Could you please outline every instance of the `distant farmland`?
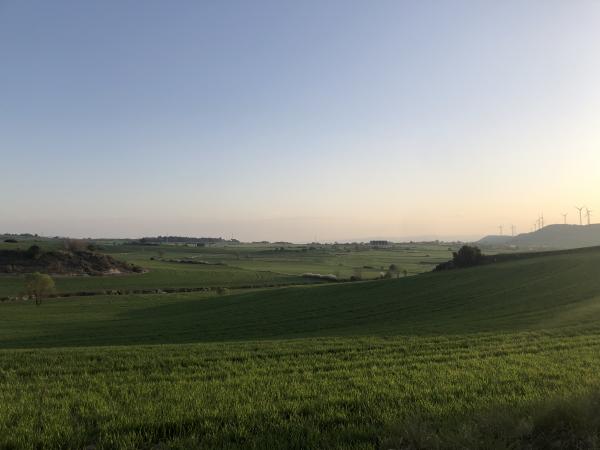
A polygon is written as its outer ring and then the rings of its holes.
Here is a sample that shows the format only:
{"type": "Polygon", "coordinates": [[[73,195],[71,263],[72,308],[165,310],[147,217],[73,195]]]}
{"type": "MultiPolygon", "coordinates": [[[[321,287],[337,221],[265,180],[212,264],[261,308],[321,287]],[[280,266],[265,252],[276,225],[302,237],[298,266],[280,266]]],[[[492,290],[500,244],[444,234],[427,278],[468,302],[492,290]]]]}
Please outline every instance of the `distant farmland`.
{"type": "MultiPolygon", "coordinates": [[[[446,245],[401,245],[387,249],[373,249],[368,246],[342,245],[305,246],[295,245],[218,245],[203,247],[164,244],[160,246],[140,245],[113,245],[100,243],[101,251],[116,258],[145,268],[149,271],[143,274],[97,277],[56,277],[58,293],[89,292],[98,292],[106,290],[173,289],[184,288],[215,287],[240,288],[312,283],[316,281],[301,277],[305,273],[335,274],[341,278],[348,278],[358,272],[365,280],[379,277],[382,271],[386,271],[390,264],[395,264],[412,275],[431,270],[432,265],[447,260],[451,254],[446,245]],[[187,264],[173,261],[205,262],[209,264],[187,264]]],[[[23,277],[0,275],[0,298],[17,295],[23,288],[23,277]]],[[[0,248],[27,248],[34,243],[50,250],[60,245],[60,241],[36,242],[29,240],[16,245],[0,243],[0,248]]]]}
{"type": "MultiPolygon", "coordinates": [[[[600,368],[600,249],[519,259],[475,268],[386,280],[255,290],[221,296],[210,293],[105,296],[48,300],[40,307],[21,302],[0,303],[0,447],[5,448],[277,448],[368,449],[391,448],[562,448],[591,448],[600,430],[594,405],[600,368]]],[[[298,275],[307,267],[287,254],[298,275]]],[[[126,260],[148,261],[136,252],[126,260]]],[[[230,261],[223,249],[216,259],[230,261]]]]}

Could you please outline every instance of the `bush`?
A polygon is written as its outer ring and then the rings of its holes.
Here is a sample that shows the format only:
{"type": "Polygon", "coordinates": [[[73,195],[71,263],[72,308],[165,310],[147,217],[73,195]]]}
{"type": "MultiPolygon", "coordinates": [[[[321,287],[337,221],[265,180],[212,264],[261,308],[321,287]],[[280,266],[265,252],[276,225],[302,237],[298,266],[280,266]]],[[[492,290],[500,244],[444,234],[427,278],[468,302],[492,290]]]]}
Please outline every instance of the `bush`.
{"type": "Polygon", "coordinates": [[[42,252],[41,248],[37,245],[33,245],[27,250],[27,254],[29,258],[33,259],[37,259],[41,256],[42,252]]]}
{"type": "Polygon", "coordinates": [[[338,281],[338,277],[336,275],[332,274],[328,274],[308,273],[303,273],[301,276],[304,278],[323,280],[330,281],[338,281]]]}
{"type": "Polygon", "coordinates": [[[465,245],[457,252],[453,252],[453,262],[456,267],[470,267],[482,264],[484,259],[481,251],[478,247],[465,245]]]}
{"type": "MultiPolygon", "coordinates": [[[[485,256],[478,247],[465,245],[466,246],[461,247],[459,251],[453,253],[453,259],[450,261],[442,263],[436,266],[435,271],[452,270],[450,269],[471,267],[481,265],[490,262],[490,258],[485,256]]],[[[492,257],[492,261],[496,260],[492,257]]]]}
{"type": "Polygon", "coordinates": [[[401,270],[400,269],[397,265],[393,264],[392,263],[389,267],[387,272],[390,276],[390,278],[394,275],[397,277],[395,278],[399,278],[401,270]]]}
{"type": "Polygon", "coordinates": [[[229,289],[228,289],[224,287],[217,287],[216,292],[219,295],[225,295],[229,293],[229,289]]]}
{"type": "Polygon", "coordinates": [[[481,411],[477,411],[470,415],[458,416],[444,422],[416,414],[401,421],[387,433],[388,437],[383,439],[382,448],[412,449],[416,450],[470,448],[501,449],[598,449],[600,442],[600,393],[595,390],[580,396],[551,398],[532,403],[522,408],[512,408],[505,406],[497,406],[481,411]]]}
{"type": "Polygon", "coordinates": [[[10,238],[9,239],[5,239],[4,242],[7,243],[18,243],[18,241],[14,239],[10,238]]]}

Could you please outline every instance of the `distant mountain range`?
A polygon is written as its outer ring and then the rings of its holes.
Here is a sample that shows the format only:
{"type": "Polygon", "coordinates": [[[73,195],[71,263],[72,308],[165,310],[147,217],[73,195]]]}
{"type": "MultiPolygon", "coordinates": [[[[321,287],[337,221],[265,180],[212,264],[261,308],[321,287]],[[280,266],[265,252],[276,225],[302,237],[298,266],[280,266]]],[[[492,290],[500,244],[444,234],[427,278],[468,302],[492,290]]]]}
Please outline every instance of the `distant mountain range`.
{"type": "Polygon", "coordinates": [[[600,245],[600,224],[584,225],[585,226],[573,225],[548,225],[547,226],[535,232],[520,234],[514,237],[508,236],[493,235],[487,236],[475,243],[483,247],[490,247],[507,246],[522,248],[542,248],[563,249],[576,248],[600,245]]]}

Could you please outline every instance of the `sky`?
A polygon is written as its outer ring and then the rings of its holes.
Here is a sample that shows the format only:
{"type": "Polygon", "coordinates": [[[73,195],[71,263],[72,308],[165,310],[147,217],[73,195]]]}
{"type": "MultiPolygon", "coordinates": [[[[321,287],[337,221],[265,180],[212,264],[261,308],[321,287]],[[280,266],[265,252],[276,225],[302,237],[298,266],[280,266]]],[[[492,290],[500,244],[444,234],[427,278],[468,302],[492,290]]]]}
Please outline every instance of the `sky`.
{"type": "Polygon", "coordinates": [[[529,232],[541,212],[547,224],[561,222],[565,212],[570,223],[579,222],[575,206],[585,205],[600,215],[600,1],[426,1],[371,0],[241,1],[0,1],[0,232],[86,237],[137,237],[153,235],[223,236],[244,240],[337,241],[377,238],[406,239],[468,239],[516,227],[517,232],[529,232]]]}

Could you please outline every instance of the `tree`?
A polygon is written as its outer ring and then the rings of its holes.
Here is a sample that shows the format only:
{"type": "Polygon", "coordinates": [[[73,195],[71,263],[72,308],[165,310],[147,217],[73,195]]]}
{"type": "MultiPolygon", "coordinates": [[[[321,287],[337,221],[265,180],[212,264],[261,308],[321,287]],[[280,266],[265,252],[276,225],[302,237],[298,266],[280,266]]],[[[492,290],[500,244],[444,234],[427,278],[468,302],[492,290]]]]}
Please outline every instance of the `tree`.
{"type": "Polygon", "coordinates": [[[40,247],[36,245],[31,245],[27,251],[27,255],[31,258],[33,259],[37,259],[41,256],[42,252],[41,248],[40,247]]]}
{"type": "Polygon", "coordinates": [[[395,275],[397,279],[398,277],[399,279],[400,269],[395,264],[391,264],[388,269],[388,272],[390,275],[391,276],[395,275]]]}
{"type": "Polygon", "coordinates": [[[483,263],[483,255],[481,251],[478,247],[465,245],[466,246],[461,247],[458,252],[453,253],[453,262],[456,267],[469,267],[478,265],[483,263]]]}
{"type": "Polygon", "coordinates": [[[350,279],[352,281],[361,281],[362,279],[362,268],[354,268],[353,270],[353,274],[350,279]]]}
{"type": "Polygon", "coordinates": [[[65,250],[66,250],[72,253],[82,252],[87,250],[88,244],[85,240],[79,239],[66,239],[63,243],[65,250]]]}
{"type": "Polygon", "coordinates": [[[43,299],[47,297],[55,291],[55,284],[53,279],[49,275],[36,272],[25,276],[25,289],[29,298],[34,298],[36,305],[40,305],[43,299]]]}

